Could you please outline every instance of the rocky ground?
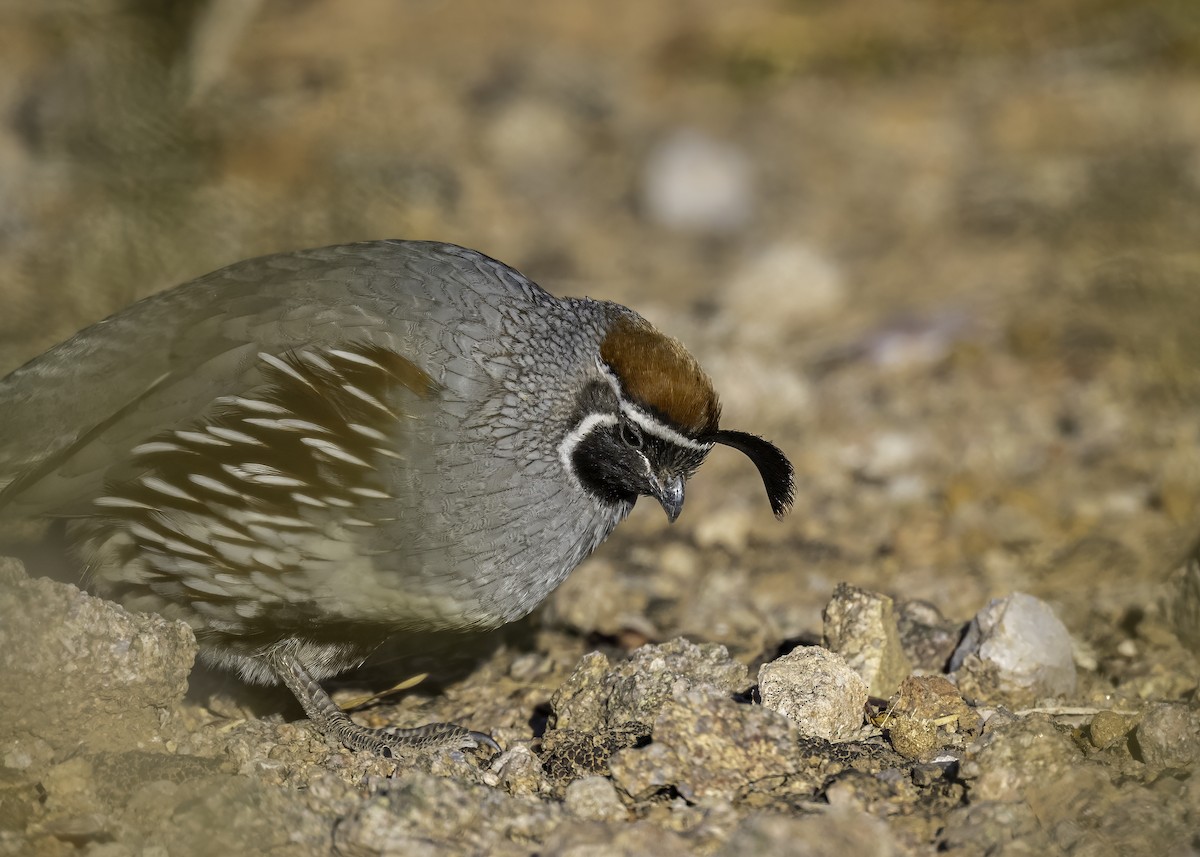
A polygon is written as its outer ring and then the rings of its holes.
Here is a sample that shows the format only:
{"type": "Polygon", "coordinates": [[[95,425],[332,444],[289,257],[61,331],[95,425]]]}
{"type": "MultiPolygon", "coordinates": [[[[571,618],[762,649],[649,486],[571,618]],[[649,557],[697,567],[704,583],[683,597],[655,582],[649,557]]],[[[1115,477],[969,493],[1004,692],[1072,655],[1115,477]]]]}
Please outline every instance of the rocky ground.
{"type": "MultiPolygon", "coordinates": [[[[797,507],[777,523],[746,460],[719,449],[691,484],[685,515],[672,527],[644,507],[528,621],[500,639],[479,640],[473,667],[358,706],[355,717],[374,725],[452,719],[491,733],[504,749],[386,760],[356,756],[315,737],[288,699],[196,670],[191,632],[153,617],[132,615],[12,562],[0,566],[0,854],[480,854],[965,853],[1193,854],[1200,850],[1200,560],[1193,555],[1200,521],[1200,24],[1191,4],[1086,0],[1032,5],[941,2],[583,4],[292,0],[159,4],[66,1],[0,9],[0,372],[135,298],[250,254],[372,237],[438,238],[470,245],[513,264],[553,291],[625,301],[689,343],[723,394],[726,423],[776,439],[798,468],[797,507]]],[[[410,676],[386,657],[337,691],[345,704],[410,676]]]]}

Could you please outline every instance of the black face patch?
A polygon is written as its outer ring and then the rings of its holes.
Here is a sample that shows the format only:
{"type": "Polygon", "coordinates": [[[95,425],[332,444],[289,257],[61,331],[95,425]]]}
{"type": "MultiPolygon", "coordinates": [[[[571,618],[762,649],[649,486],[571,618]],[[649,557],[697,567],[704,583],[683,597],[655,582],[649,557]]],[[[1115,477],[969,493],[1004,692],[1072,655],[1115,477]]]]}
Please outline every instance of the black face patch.
{"type": "Polygon", "coordinates": [[[601,501],[611,505],[633,504],[639,495],[651,493],[652,489],[642,454],[629,446],[619,437],[619,426],[608,425],[598,427],[582,439],[575,449],[572,458],[576,475],[582,485],[601,501]]]}

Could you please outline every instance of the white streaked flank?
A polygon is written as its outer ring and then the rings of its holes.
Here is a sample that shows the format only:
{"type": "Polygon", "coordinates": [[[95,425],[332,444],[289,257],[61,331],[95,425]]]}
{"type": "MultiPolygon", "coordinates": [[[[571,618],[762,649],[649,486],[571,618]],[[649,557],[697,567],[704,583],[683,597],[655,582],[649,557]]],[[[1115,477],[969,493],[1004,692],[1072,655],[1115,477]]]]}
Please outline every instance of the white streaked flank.
{"type": "Polygon", "coordinates": [[[288,409],[279,405],[246,397],[232,396],[222,396],[215,399],[216,403],[236,406],[259,413],[274,414],[284,414],[289,413],[288,409]]]}
{"type": "Polygon", "coordinates": [[[244,496],[241,492],[237,491],[219,480],[200,474],[189,474],[188,480],[198,486],[223,495],[241,498],[244,496]]]}
{"type": "Polygon", "coordinates": [[[391,410],[378,399],[369,393],[354,385],[350,384],[343,384],[342,388],[348,393],[375,407],[388,414],[394,416],[391,410]]]}
{"type": "Polygon", "coordinates": [[[369,463],[353,455],[330,441],[321,438],[301,437],[301,443],[330,457],[359,467],[370,468],[369,463]]]}
{"type": "Polygon", "coordinates": [[[312,496],[298,492],[292,492],[290,496],[294,502],[318,508],[327,508],[328,504],[312,496]]]}
{"type": "Polygon", "coordinates": [[[193,503],[200,502],[193,496],[177,486],[160,478],[148,475],[140,478],[139,482],[145,487],[155,492],[193,503]]]}
{"type": "Polygon", "coordinates": [[[105,508],[114,508],[137,509],[152,510],[153,507],[141,502],[128,498],[117,496],[104,496],[93,499],[93,505],[105,508]]]}
{"type": "Polygon", "coordinates": [[[130,533],[136,537],[145,541],[155,542],[159,544],[165,544],[167,540],[165,536],[139,522],[135,521],[129,525],[130,533]]]}
{"type": "Polygon", "coordinates": [[[370,439],[380,442],[386,443],[388,439],[384,433],[372,427],[356,423],[348,423],[347,427],[353,431],[370,439]]]}
{"type": "Polygon", "coordinates": [[[286,476],[276,468],[260,463],[245,463],[241,464],[220,464],[222,470],[239,479],[253,484],[280,487],[302,487],[306,484],[301,480],[286,476]]]}
{"type": "Polygon", "coordinates": [[[174,443],[165,441],[151,441],[134,446],[130,451],[132,455],[137,456],[168,452],[184,452],[184,448],[174,443]]]}
{"type": "Polygon", "coordinates": [[[272,526],[287,527],[310,528],[311,524],[306,520],[296,517],[270,514],[246,509],[241,516],[243,521],[258,524],[267,524],[272,526]]]}
{"type": "Polygon", "coordinates": [[[333,374],[339,374],[332,364],[327,361],[324,357],[312,351],[305,350],[298,353],[301,359],[307,362],[321,370],[333,374]]]}
{"type": "Polygon", "coordinates": [[[277,370],[282,372],[299,381],[311,389],[315,389],[310,381],[283,360],[266,352],[259,352],[258,355],[261,360],[277,370]]]}
{"type": "Polygon", "coordinates": [[[383,371],[387,371],[384,366],[373,360],[365,356],[358,353],[342,349],[331,349],[326,350],[328,354],[341,358],[347,361],[356,363],[383,371]]]}
{"type": "Polygon", "coordinates": [[[210,434],[216,437],[235,443],[239,443],[256,446],[261,446],[265,445],[263,441],[243,432],[221,426],[206,426],[205,430],[210,434]]]}
{"type": "Polygon", "coordinates": [[[228,442],[203,432],[184,430],[177,430],[172,433],[179,439],[200,445],[227,447],[232,445],[228,442]]]}
{"type": "Polygon", "coordinates": [[[283,567],[276,552],[269,548],[255,548],[251,554],[252,558],[256,564],[282,572],[283,567]]]}

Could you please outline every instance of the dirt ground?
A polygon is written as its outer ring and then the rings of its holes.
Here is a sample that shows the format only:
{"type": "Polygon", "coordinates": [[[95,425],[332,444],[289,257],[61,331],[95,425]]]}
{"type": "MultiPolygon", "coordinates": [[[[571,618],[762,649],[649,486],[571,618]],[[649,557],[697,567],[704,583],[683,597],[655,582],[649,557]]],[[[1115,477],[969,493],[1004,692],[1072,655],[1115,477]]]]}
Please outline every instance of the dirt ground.
{"type": "MultiPolygon", "coordinates": [[[[672,528],[645,503],[503,647],[483,640],[474,668],[365,707],[355,716],[374,725],[450,719],[493,733],[506,754],[452,753],[395,762],[355,756],[316,738],[288,699],[197,670],[184,697],[194,644],[180,627],[106,606],[14,565],[0,567],[4,686],[0,698],[0,854],[785,854],[1200,854],[1200,844],[1200,440],[1200,9],[1194,3],[1109,0],[1009,3],[784,0],[572,3],[465,0],[56,1],[0,8],[0,374],[135,299],[250,255],[369,238],[431,238],[468,245],[513,265],[551,291],[620,300],[684,340],[715,379],[727,424],[776,440],[798,471],[795,510],[777,523],[745,458],[718,450],[689,486],[686,512],[672,528]],[[927,714],[930,743],[908,753],[894,722],[910,699],[881,679],[851,740],[828,744],[768,707],[759,666],[830,641],[824,610],[842,582],[880,596],[911,670],[939,677],[968,621],[992,599],[1025,592],[1049,607],[1068,630],[1073,691],[1014,693],[994,673],[955,669],[950,714],[927,714]]],[[[340,701],[404,678],[384,662],[342,684],[340,701]]]]}

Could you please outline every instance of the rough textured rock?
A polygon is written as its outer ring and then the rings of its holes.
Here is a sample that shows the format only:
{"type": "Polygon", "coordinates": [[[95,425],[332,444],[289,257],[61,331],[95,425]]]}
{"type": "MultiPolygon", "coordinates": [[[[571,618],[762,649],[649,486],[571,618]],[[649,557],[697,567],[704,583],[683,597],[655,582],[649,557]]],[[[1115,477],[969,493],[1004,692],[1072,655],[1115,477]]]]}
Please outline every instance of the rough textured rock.
{"type": "Polygon", "coordinates": [[[796,727],[784,717],[763,707],[737,703],[696,690],[680,692],[665,704],[653,727],[653,742],[645,748],[619,751],[610,762],[614,783],[634,800],[671,788],[691,802],[709,802],[734,799],[754,788],[770,788],[772,784],[783,785],[795,771],[796,727]]]}
{"type": "Polygon", "coordinates": [[[605,777],[593,776],[580,779],[571,783],[566,790],[564,801],[567,811],[579,819],[595,821],[617,821],[626,819],[629,813],[619,797],[616,789],[611,780],[605,777]]]}
{"type": "Polygon", "coordinates": [[[1190,551],[1185,563],[1172,575],[1169,585],[1169,594],[1166,607],[1176,633],[1181,641],[1194,653],[1200,656],[1200,543],[1190,551]]]}
{"type": "Polygon", "coordinates": [[[515,795],[534,795],[550,792],[550,787],[543,772],[541,760],[525,744],[518,744],[499,755],[491,764],[490,769],[496,776],[496,783],[502,786],[509,793],[515,795]]]}
{"type": "Polygon", "coordinates": [[[795,724],[800,734],[836,741],[852,738],[862,725],[864,708],[868,696],[867,685],[856,671],[851,668],[842,657],[819,647],[803,647],[761,667],[759,673],[759,691],[763,706],[784,715],[795,724]]]}
{"type": "Polygon", "coordinates": [[[1128,736],[1133,726],[1130,718],[1112,711],[1100,711],[1095,714],[1088,726],[1088,738],[1092,745],[1098,749],[1107,749],[1128,736]]]}
{"type": "Polygon", "coordinates": [[[487,787],[411,772],[384,784],[338,825],[334,833],[334,846],[342,852],[354,854],[435,854],[526,853],[543,840],[564,816],[562,806],[526,797],[513,797],[487,787]]]}
{"type": "Polygon", "coordinates": [[[30,744],[43,741],[55,748],[87,747],[92,750],[122,750],[158,745],[174,737],[172,716],[183,698],[197,647],[189,627],[148,614],[132,614],[114,604],[88,595],[73,586],[26,577],[15,562],[6,567],[0,600],[0,692],[0,747],[6,753],[23,753],[30,744]]]}
{"type": "Polygon", "coordinates": [[[976,615],[952,659],[951,668],[958,673],[960,687],[967,696],[992,701],[1004,701],[1012,705],[1028,705],[1040,699],[1069,696],[1076,689],[1076,672],[1070,634],[1049,606],[1035,597],[1022,593],[1015,593],[1003,599],[995,599],[976,615]]]}
{"type": "Polygon", "coordinates": [[[919,600],[900,601],[896,606],[896,617],[902,649],[915,668],[932,672],[942,672],[947,669],[951,658],[966,629],[966,623],[945,618],[934,604],[919,600]]]}
{"type": "Polygon", "coordinates": [[[860,855],[864,857],[891,857],[905,852],[897,844],[892,833],[884,822],[865,813],[851,809],[834,811],[800,818],[792,818],[776,815],[755,815],[747,819],[718,853],[722,857],[740,857],[744,855],[770,855],[801,854],[813,857],[841,857],[845,855],[860,855]]]}
{"type": "Polygon", "coordinates": [[[1188,853],[1200,816],[1196,778],[1162,777],[1148,786],[1122,790],[1102,765],[1081,762],[1066,749],[1064,739],[1050,737],[1036,724],[1007,723],[1001,730],[1007,735],[976,759],[982,767],[998,761],[1002,767],[983,777],[982,782],[968,781],[969,804],[949,812],[942,838],[944,851],[967,854],[997,850],[1001,853],[1138,854],[1188,853]],[[1026,755],[1025,747],[1036,750],[1028,771],[1017,772],[1018,759],[1026,755]],[[1051,749],[1037,746],[1048,738],[1051,749]]]}
{"type": "Polygon", "coordinates": [[[1166,769],[1194,770],[1200,759],[1200,712],[1194,707],[1178,703],[1155,703],[1148,707],[1135,731],[1138,752],[1148,767],[1156,773],[1166,769]]]}
{"type": "Polygon", "coordinates": [[[731,659],[725,647],[718,644],[695,644],[682,637],[665,643],[640,647],[621,663],[612,666],[602,654],[594,653],[584,657],[570,677],[556,692],[552,700],[555,728],[597,731],[631,721],[652,723],[663,705],[674,694],[691,689],[704,689],[711,694],[727,696],[746,689],[750,682],[745,667],[731,659]]]}
{"type": "Polygon", "coordinates": [[[979,733],[981,723],[979,715],[965,703],[955,687],[946,679],[940,676],[910,676],[901,685],[879,724],[884,728],[894,749],[906,758],[928,761],[936,751],[952,743],[959,747],[968,739],[979,733]]]}
{"type": "MultiPolygon", "coordinates": [[[[651,854],[661,857],[691,857],[697,853],[696,843],[687,837],[654,824],[643,822],[628,823],[576,822],[559,826],[547,839],[544,847],[536,852],[547,857],[640,857],[651,854]]],[[[516,854],[529,854],[519,850],[516,854]]]]}
{"type": "Polygon", "coordinates": [[[913,669],[901,644],[892,598],[844,584],[839,584],[823,613],[825,645],[829,650],[838,654],[866,681],[871,695],[882,697],[890,696],[913,669]]]}
{"type": "Polygon", "coordinates": [[[1083,762],[1083,756],[1067,729],[1059,727],[1045,714],[1016,718],[997,713],[988,720],[981,735],[968,750],[961,771],[968,782],[973,799],[984,801],[1024,801],[1032,789],[1049,787],[1066,779],[1083,762]]]}

